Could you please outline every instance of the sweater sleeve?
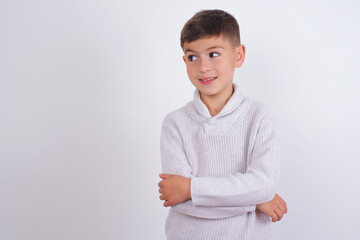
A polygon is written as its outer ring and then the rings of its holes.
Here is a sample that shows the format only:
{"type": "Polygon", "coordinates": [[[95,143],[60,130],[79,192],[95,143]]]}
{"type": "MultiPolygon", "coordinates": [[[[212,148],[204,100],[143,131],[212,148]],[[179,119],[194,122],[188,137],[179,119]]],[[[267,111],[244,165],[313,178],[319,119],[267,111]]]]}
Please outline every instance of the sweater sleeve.
{"type": "MultiPolygon", "coordinates": [[[[192,170],[185,153],[181,136],[175,124],[166,117],[162,124],[160,147],[161,151],[162,172],[168,174],[180,175],[189,178],[193,178],[192,170]]],[[[191,199],[175,205],[170,208],[173,210],[187,215],[210,219],[217,219],[229,217],[248,212],[255,211],[256,205],[242,206],[225,206],[227,207],[219,206],[198,206],[194,205],[191,199]]]]}
{"type": "Polygon", "coordinates": [[[275,113],[271,110],[266,113],[262,118],[257,129],[255,140],[247,161],[248,163],[246,173],[238,173],[232,174],[222,177],[192,177],[191,182],[191,193],[193,204],[197,206],[241,206],[254,205],[270,201],[275,196],[279,176],[280,156],[280,150],[278,141],[277,124],[275,113]]]}

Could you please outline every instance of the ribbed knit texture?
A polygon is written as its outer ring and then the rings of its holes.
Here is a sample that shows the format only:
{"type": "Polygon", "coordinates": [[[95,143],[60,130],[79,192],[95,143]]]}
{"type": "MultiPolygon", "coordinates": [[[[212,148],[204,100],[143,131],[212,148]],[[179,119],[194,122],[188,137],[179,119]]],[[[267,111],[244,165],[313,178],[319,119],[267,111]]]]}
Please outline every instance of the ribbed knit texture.
{"type": "Polygon", "coordinates": [[[212,118],[206,106],[202,101],[198,89],[194,90],[193,99],[184,106],[167,114],[162,123],[160,147],[163,173],[180,175],[191,179],[191,200],[172,206],[166,220],[165,229],[168,240],[178,240],[243,239],[255,240],[260,239],[271,239],[271,218],[256,210],[256,204],[270,201],[274,196],[278,184],[280,157],[276,115],[273,109],[267,104],[247,97],[242,94],[237,84],[233,82],[234,90],[233,94],[219,113],[212,118]]]}

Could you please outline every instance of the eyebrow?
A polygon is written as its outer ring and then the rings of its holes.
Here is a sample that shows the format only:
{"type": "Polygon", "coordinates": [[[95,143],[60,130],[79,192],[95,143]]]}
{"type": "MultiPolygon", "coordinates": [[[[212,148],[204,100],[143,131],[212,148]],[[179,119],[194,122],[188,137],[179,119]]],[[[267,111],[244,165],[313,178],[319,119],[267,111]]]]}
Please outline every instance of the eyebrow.
{"type": "MultiPolygon", "coordinates": [[[[220,48],[225,49],[223,47],[219,46],[213,46],[206,49],[207,50],[212,50],[210,49],[220,48]]],[[[197,53],[196,52],[196,51],[190,49],[186,49],[184,53],[191,52],[197,53]]]]}

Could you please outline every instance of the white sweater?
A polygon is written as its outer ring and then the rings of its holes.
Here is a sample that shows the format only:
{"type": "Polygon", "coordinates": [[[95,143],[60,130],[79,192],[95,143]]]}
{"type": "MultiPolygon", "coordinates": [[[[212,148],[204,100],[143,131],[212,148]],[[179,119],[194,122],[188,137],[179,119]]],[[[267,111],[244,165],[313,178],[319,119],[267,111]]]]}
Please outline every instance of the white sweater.
{"type": "Polygon", "coordinates": [[[167,114],[162,123],[160,147],[163,173],[180,175],[191,179],[191,200],[172,206],[166,219],[165,230],[168,240],[198,240],[247,239],[251,240],[262,239],[271,239],[271,218],[256,210],[256,204],[269,201],[274,197],[278,183],[279,174],[280,154],[276,115],[273,109],[267,104],[247,97],[242,94],[237,84],[233,83],[234,93],[219,113],[212,117],[206,106],[202,101],[198,89],[194,90],[193,99],[184,106],[167,114]]]}

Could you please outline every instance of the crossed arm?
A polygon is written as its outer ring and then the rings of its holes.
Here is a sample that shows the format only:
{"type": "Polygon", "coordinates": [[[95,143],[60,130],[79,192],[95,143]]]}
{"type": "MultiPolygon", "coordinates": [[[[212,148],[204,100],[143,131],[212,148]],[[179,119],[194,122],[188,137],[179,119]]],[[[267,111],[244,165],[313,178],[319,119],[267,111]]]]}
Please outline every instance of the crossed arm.
{"type": "MultiPolygon", "coordinates": [[[[160,198],[161,200],[165,200],[163,205],[166,207],[173,206],[191,199],[191,193],[190,189],[191,183],[191,178],[187,178],[182,176],[177,175],[165,174],[158,174],[162,180],[158,184],[159,188],[160,198]]],[[[285,201],[276,193],[274,197],[271,201],[259,204],[256,205],[256,209],[271,217],[273,222],[280,221],[285,213],[287,213],[287,205],[285,201]]]]}

